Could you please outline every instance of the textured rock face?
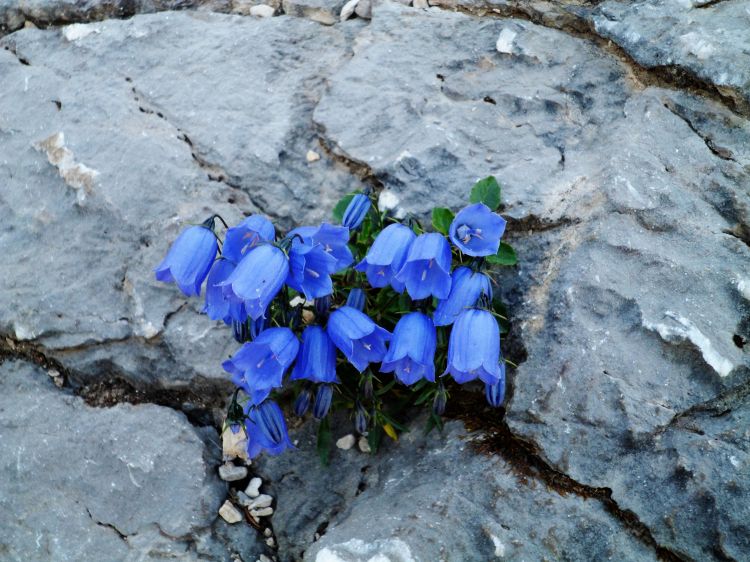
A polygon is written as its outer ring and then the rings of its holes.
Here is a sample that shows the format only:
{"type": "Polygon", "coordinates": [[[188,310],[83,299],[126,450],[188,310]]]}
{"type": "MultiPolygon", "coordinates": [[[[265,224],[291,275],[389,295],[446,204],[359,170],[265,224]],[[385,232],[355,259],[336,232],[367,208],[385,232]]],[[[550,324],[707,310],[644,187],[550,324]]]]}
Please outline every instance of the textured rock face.
{"type": "Polygon", "coordinates": [[[160,560],[166,557],[194,560],[230,561],[232,552],[255,557],[263,551],[250,536],[242,537],[213,519],[226,490],[214,473],[218,463],[215,431],[195,429],[182,414],[155,405],[119,405],[105,410],[88,407],[81,399],[58,391],[43,370],[25,363],[7,361],[0,368],[0,462],[4,476],[0,482],[0,550],[3,560],[15,561],[50,560],[92,561],[109,560],[160,560]]]}
{"type": "Polygon", "coordinates": [[[368,560],[378,555],[395,562],[439,560],[539,560],[548,559],[571,560],[656,560],[653,552],[639,541],[597,501],[574,496],[563,497],[548,488],[525,483],[502,458],[477,455],[472,449],[472,439],[458,422],[450,422],[441,436],[436,431],[425,438],[420,422],[396,444],[389,444],[374,458],[355,449],[333,451],[331,467],[322,474],[314,447],[315,437],[309,427],[294,436],[300,440],[300,451],[296,454],[262,460],[261,469],[270,479],[272,492],[278,499],[274,528],[279,541],[281,560],[307,560],[319,562],[368,560]],[[324,536],[311,545],[316,533],[324,536]]]}
{"type": "MultiPolygon", "coordinates": [[[[245,18],[189,11],[13,33],[0,40],[0,244],[9,267],[0,282],[0,352],[13,356],[23,343],[58,362],[75,386],[93,382],[105,394],[116,376],[145,390],[175,392],[167,402],[186,411],[218,405],[229,386],[218,364],[236,348],[226,329],[199,315],[201,304],[153,281],[152,269],[182,226],[218,211],[231,223],[252,212],[265,212],[283,227],[323,219],[339,195],[362,185],[352,170],[365,171],[404,212],[424,213],[434,205],[460,207],[473,180],[494,173],[502,183],[511,239],[521,258],[519,267],[497,278],[516,322],[506,350],[522,363],[513,372],[505,420],[481,410],[473,425],[502,426],[536,467],[519,481],[513,454],[497,446],[492,457],[477,455],[460,423],[424,439],[419,426],[375,457],[336,449],[330,470],[318,466],[310,426],[298,430],[299,452],[261,460],[254,468],[275,500],[271,520],[281,560],[425,560],[648,559],[741,560],[750,557],[750,399],[750,193],[750,123],[747,118],[745,1],[713,3],[704,7],[656,3],[444,2],[468,12],[523,15],[542,23],[375,3],[370,20],[321,25],[306,18],[333,23],[341,4],[288,1],[281,9],[300,17],[245,18]],[[671,73],[691,80],[686,90],[667,87],[671,73]]],[[[177,558],[256,559],[258,536],[244,524],[229,526],[215,520],[226,490],[215,478],[212,440],[170,410],[141,406],[93,410],[50,384],[37,369],[15,362],[1,367],[0,447],[8,481],[0,483],[10,537],[1,539],[12,559],[44,559],[39,544],[53,545],[60,559],[86,559],[81,534],[120,559],[169,553],[177,558]],[[18,451],[48,427],[34,413],[40,400],[56,415],[54,451],[43,442],[34,451],[48,470],[16,463],[18,451]],[[169,472],[130,473],[119,457],[163,451],[169,472]],[[59,465],[72,462],[78,478],[74,494],[59,498],[59,465]],[[135,489],[112,504],[110,483],[135,489]],[[39,526],[18,524],[17,513],[36,515],[39,526]],[[51,520],[61,504],[73,515],[51,520]]],[[[83,20],[125,15],[94,11],[83,20]]]]}

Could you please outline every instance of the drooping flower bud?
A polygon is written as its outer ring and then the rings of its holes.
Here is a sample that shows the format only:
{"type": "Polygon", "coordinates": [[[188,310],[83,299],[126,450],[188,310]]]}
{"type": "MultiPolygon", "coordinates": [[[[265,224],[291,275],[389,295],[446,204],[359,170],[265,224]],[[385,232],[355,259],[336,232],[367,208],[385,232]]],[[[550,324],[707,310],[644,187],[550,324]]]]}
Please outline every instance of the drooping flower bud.
{"type": "Polygon", "coordinates": [[[296,399],[294,405],[294,410],[295,414],[299,417],[303,417],[309,409],[310,406],[313,400],[313,396],[311,390],[306,386],[299,394],[296,399]]]}
{"type": "Polygon", "coordinates": [[[438,389],[433,401],[433,412],[435,415],[442,416],[445,412],[447,401],[447,394],[444,387],[442,380],[439,384],[438,389]]]}
{"type": "Polygon", "coordinates": [[[370,198],[364,194],[357,194],[351,200],[344,213],[342,220],[342,225],[354,230],[360,227],[371,206],[370,198]]]}
{"type": "Polygon", "coordinates": [[[367,413],[365,409],[358,400],[355,407],[354,419],[355,423],[355,430],[360,434],[365,434],[367,430],[368,421],[367,417],[367,413]]]}
{"type": "Polygon", "coordinates": [[[328,384],[321,384],[318,388],[315,399],[315,402],[313,410],[313,416],[319,420],[323,419],[328,414],[332,402],[333,392],[332,386],[328,384]]]}

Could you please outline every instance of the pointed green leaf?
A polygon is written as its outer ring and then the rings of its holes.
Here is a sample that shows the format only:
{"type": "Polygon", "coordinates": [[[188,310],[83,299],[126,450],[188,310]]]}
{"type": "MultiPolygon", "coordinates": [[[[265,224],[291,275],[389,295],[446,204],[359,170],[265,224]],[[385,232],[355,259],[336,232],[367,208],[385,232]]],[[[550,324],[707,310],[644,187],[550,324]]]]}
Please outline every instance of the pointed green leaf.
{"type": "Polygon", "coordinates": [[[435,230],[445,235],[448,234],[450,225],[454,219],[454,215],[450,209],[437,207],[432,210],[432,223],[435,230]]]}
{"type": "Polygon", "coordinates": [[[494,176],[490,176],[477,182],[471,190],[470,199],[470,203],[483,203],[493,211],[499,207],[501,200],[501,188],[494,176]]]}
{"type": "Polygon", "coordinates": [[[517,257],[514,249],[508,244],[501,242],[498,252],[494,255],[486,257],[486,261],[491,264],[511,266],[517,264],[517,257]]]}

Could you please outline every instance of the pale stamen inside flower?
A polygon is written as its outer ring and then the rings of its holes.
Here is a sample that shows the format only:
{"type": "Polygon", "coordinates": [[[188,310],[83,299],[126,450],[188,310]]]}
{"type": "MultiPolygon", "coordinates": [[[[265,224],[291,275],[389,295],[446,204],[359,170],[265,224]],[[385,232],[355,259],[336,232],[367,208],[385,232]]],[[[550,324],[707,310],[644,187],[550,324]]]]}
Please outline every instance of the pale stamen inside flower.
{"type": "Polygon", "coordinates": [[[381,276],[385,276],[385,272],[384,269],[378,270],[376,274],[381,276]]]}
{"type": "Polygon", "coordinates": [[[266,359],[267,358],[263,358],[258,364],[257,362],[256,368],[261,368],[264,363],[266,359]]]}
{"type": "Polygon", "coordinates": [[[319,278],[320,276],[321,275],[317,272],[309,268],[306,268],[306,270],[311,276],[315,278],[319,278]]]}
{"type": "Polygon", "coordinates": [[[426,269],[422,271],[421,280],[424,281],[425,281],[427,274],[427,269],[426,269]]]}
{"type": "Polygon", "coordinates": [[[372,347],[371,344],[365,343],[367,342],[362,342],[363,347],[369,351],[373,348],[372,347]]]}

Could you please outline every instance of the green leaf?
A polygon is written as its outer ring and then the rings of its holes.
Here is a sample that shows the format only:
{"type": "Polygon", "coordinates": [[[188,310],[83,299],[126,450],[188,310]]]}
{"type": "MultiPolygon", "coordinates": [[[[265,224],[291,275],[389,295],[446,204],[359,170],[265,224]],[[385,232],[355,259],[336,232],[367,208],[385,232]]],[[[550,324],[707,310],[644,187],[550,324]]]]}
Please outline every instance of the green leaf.
{"type": "Polygon", "coordinates": [[[443,421],[441,417],[432,412],[428,418],[424,432],[425,435],[428,435],[433,429],[437,427],[442,433],[443,429],[443,421]]]}
{"type": "Polygon", "coordinates": [[[327,416],[319,423],[317,438],[317,451],[322,464],[328,467],[332,440],[332,436],[327,416]]]}
{"type": "Polygon", "coordinates": [[[445,235],[448,234],[450,225],[454,219],[454,215],[450,209],[437,207],[432,209],[432,223],[435,230],[445,235]]]}
{"type": "Polygon", "coordinates": [[[367,438],[368,443],[370,447],[372,454],[377,453],[383,436],[383,430],[378,424],[369,431],[367,438]]]}
{"type": "Polygon", "coordinates": [[[490,176],[477,182],[473,187],[471,191],[470,198],[470,203],[483,203],[493,211],[499,207],[501,200],[501,188],[494,176],[490,176]]]}
{"type": "Polygon", "coordinates": [[[486,257],[486,261],[491,264],[511,266],[517,264],[517,257],[514,249],[509,245],[503,242],[501,242],[498,252],[494,255],[486,257]]]}
{"type": "Polygon", "coordinates": [[[353,198],[360,191],[356,191],[346,195],[337,203],[332,212],[334,220],[339,223],[342,221],[346,209],[353,198]]]}

